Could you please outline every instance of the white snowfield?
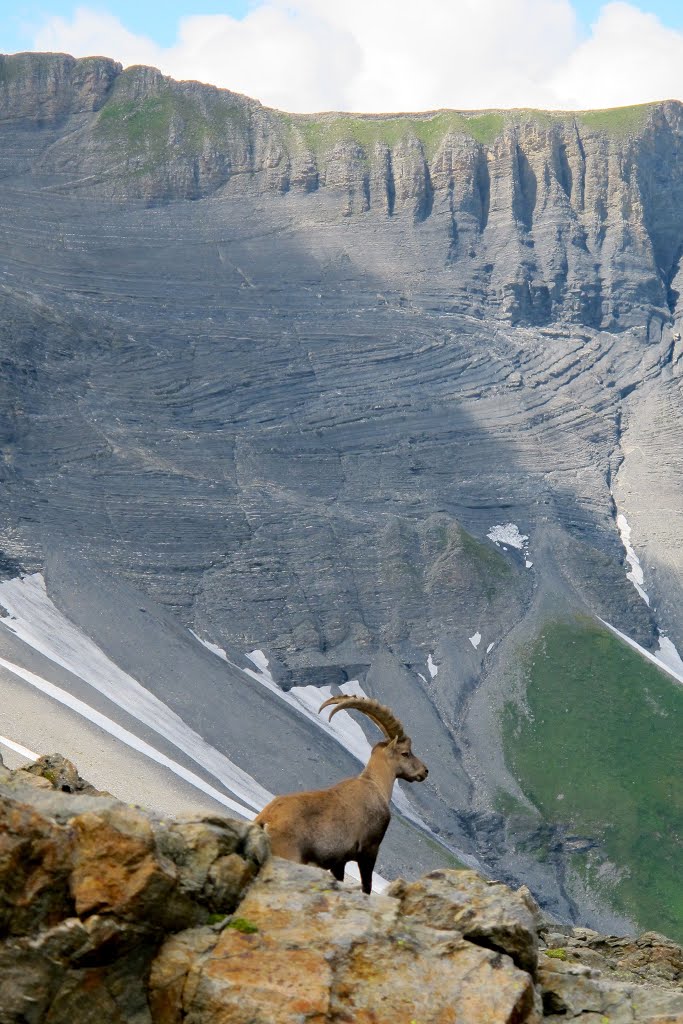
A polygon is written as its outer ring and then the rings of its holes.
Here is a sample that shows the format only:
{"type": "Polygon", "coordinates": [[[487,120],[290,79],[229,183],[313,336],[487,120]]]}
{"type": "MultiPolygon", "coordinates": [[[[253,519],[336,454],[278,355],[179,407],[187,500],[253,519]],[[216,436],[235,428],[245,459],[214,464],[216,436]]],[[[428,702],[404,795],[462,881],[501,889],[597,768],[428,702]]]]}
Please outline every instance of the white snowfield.
{"type": "MultiPolygon", "coordinates": [[[[672,641],[660,630],[658,650],[654,656],[642,648],[629,638],[610,626],[610,628],[632,646],[639,650],[644,656],[653,661],[679,681],[683,681],[683,660],[672,641]]],[[[645,582],[643,568],[631,542],[631,528],[624,514],[618,513],[616,520],[621,540],[626,552],[626,559],[631,569],[626,575],[646,603],[650,607],[650,598],[644,587],[645,582]]]]}
{"type": "MultiPolygon", "coordinates": [[[[233,800],[207,783],[200,777],[178,764],[132,733],[72,695],[41,677],[0,657],[0,665],[38,690],[74,711],[129,747],[145,755],[153,761],[168,768],[175,774],[239,815],[248,819],[255,817],[254,812],[233,800]]],[[[8,741],[6,745],[10,748],[32,760],[36,760],[38,756],[20,745],[8,741]]]]}
{"type": "Polygon", "coordinates": [[[672,641],[664,635],[660,633],[659,640],[659,647],[656,656],[658,660],[678,674],[683,678],[683,660],[672,641]]]}
{"type": "Polygon", "coordinates": [[[527,535],[522,535],[517,525],[513,523],[509,523],[502,525],[498,525],[491,528],[487,534],[488,538],[498,545],[506,545],[523,551],[527,545],[526,543],[529,539],[527,535]]]}
{"type": "Polygon", "coordinates": [[[502,546],[506,551],[508,546],[514,548],[523,552],[525,557],[525,568],[529,569],[533,566],[533,562],[529,558],[529,536],[522,534],[517,525],[510,522],[509,523],[494,526],[489,531],[486,536],[498,546],[502,546]]]}
{"type": "Polygon", "coordinates": [[[35,761],[38,759],[39,755],[22,745],[15,742],[4,736],[0,736],[0,746],[10,750],[24,758],[30,761],[35,761]]]}
{"type": "Polygon", "coordinates": [[[624,514],[619,512],[616,520],[622,543],[626,551],[626,559],[630,566],[630,570],[627,574],[627,578],[631,581],[638,592],[645,602],[650,606],[650,598],[644,588],[644,574],[641,564],[631,543],[631,528],[624,514]]]}
{"type": "MultiPolygon", "coordinates": [[[[185,724],[175,713],[131,676],[123,671],[81,630],[56,607],[47,594],[42,574],[35,574],[0,583],[0,605],[7,613],[0,621],[0,629],[9,630],[46,658],[65,669],[188,756],[221,784],[227,792],[222,791],[87,703],[40,675],[0,656],[0,668],[97,727],[114,739],[164,768],[240,817],[249,820],[273,798],[272,794],[185,724]]],[[[320,701],[331,694],[312,687],[300,687],[292,697],[280,690],[269,675],[265,658],[262,672],[246,670],[247,674],[270,686],[282,697],[291,701],[299,711],[330,733],[362,761],[370,749],[359,725],[344,713],[347,723],[339,722],[342,712],[330,724],[316,714],[320,701]]],[[[1,737],[0,745],[29,760],[35,760],[38,755],[27,746],[10,737],[1,737]]],[[[377,874],[373,888],[381,892],[389,883],[377,874]]],[[[227,661],[226,654],[213,644],[203,641],[204,645],[227,661]]],[[[354,865],[349,865],[349,874],[359,878],[354,865]]],[[[408,804],[402,793],[399,804],[408,804]]],[[[419,821],[413,811],[410,816],[419,821]]]]}

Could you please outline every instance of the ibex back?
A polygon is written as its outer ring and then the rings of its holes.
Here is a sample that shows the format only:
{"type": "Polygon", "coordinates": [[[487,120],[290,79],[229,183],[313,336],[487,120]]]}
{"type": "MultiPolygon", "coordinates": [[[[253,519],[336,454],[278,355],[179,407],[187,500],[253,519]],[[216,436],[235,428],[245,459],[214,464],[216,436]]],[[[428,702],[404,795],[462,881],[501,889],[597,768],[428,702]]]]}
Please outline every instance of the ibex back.
{"type": "Polygon", "coordinates": [[[400,722],[387,707],[370,698],[341,696],[329,698],[318,710],[334,705],[329,717],[341,710],[359,710],[369,717],[384,733],[387,738],[373,747],[368,763],[359,775],[325,789],[278,796],[263,809],[254,821],[264,827],[269,837],[273,854],[300,863],[314,864],[331,871],[336,879],[343,881],[346,864],[350,861],[358,862],[363,892],[370,894],[372,887],[372,875],[379,848],[391,818],[389,805],[395,780],[424,781],[429,769],[412,753],[411,742],[400,722]]]}

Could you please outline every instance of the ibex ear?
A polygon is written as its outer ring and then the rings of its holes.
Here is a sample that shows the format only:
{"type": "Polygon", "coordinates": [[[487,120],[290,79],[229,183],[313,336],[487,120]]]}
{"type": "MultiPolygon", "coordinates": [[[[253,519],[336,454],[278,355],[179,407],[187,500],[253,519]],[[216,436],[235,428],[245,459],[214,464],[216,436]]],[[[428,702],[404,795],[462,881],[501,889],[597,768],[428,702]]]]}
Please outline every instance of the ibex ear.
{"type": "Polygon", "coordinates": [[[387,748],[387,749],[392,750],[396,748],[398,740],[398,736],[394,736],[389,742],[387,748]]]}

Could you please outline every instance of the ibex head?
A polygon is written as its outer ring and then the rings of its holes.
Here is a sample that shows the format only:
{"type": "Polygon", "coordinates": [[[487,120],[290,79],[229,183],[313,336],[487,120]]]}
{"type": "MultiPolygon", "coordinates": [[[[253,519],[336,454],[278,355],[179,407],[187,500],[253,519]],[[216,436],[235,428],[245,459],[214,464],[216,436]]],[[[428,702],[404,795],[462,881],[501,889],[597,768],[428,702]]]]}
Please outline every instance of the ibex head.
{"type": "Polygon", "coordinates": [[[424,780],[428,774],[428,767],[413,754],[411,742],[401,723],[388,708],[371,698],[355,696],[338,696],[329,698],[319,707],[319,712],[325,708],[334,705],[329,717],[330,720],[340,710],[359,710],[373,721],[386,736],[386,740],[375,745],[373,752],[378,748],[383,749],[385,758],[393,767],[395,778],[411,782],[424,780]]]}

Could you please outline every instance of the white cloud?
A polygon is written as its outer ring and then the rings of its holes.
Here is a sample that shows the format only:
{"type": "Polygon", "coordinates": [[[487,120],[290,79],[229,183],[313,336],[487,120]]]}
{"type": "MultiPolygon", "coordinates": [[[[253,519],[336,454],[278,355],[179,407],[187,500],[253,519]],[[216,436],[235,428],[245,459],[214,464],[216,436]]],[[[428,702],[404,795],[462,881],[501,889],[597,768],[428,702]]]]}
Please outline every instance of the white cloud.
{"type": "Polygon", "coordinates": [[[76,9],[72,20],[56,16],[49,18],[37,31],[33,41],[35,50],[71,53],[77,57],[97,55],[109,56],[127,65],[141,63],[155,65],[163,58],[163,50],[150,39],[130,33],[116,17],[105,12],[94,11],[84,7],[76,9]]]}
{"type": "Polygon", "coordinates": [[[665,27],[656,16],[641,11],[626,2],[613,2],[605,6],[592,30],[591,37],[582,43],[552,78],[551,87],[573,108],[606,107],[672,98],[683,99],[683,33],[665,27]]]}
{"type": "Polygon", "coordinates": [[[149,39],[131,33],[112,15],[79,7],[72,19],[48,18],[34,37],[34,49],[60,50],[83,56],[97,53],[111,56],[125,64],[148,63],[177,78],[193,78],[245,93],[267,104],[291,111],[334,109],[376,111],[527,106],[562,108],[620,105],[660,98],[683,98],[683,34],[664,27],[657,18],[624,1],[605,4],[587,39],[581,39],[571,0],[419,0],[392,0],[308,0],[257,0],[242,20],[225,15],[192,15],[180,21],[175,45],[164,49],[149,39]]]}

